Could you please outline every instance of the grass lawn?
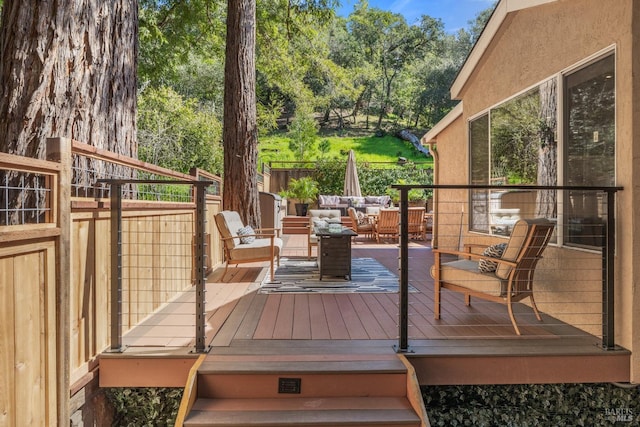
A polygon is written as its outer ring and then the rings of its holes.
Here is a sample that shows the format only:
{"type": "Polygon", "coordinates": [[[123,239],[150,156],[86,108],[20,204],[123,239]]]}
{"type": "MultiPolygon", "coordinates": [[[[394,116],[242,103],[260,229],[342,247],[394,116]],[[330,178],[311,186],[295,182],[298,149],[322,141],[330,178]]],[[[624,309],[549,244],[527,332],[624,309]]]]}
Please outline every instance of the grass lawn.
{"type": "MultiPolygon", "coordinates": [[[[381,137],[372,136],[319,136],[315,145],[307,160],[314,161],[322,158],[331,159],[347,159],[348,150],[353,149],[358,162],[396,162],[400,156],[410,161],[417,162],[426,162],[432,160],[416,150],[411,143],[389,135],[381,137]],[[319,151],[318,146],[322,140],[328,140],[330,149],[325,153],[319,151]]],[[[289,140],[286,133],[279,133],[259,138],[259,157],[264,163],[282,161],[295,161],[294,153],[288,148],[289,140]]]]}

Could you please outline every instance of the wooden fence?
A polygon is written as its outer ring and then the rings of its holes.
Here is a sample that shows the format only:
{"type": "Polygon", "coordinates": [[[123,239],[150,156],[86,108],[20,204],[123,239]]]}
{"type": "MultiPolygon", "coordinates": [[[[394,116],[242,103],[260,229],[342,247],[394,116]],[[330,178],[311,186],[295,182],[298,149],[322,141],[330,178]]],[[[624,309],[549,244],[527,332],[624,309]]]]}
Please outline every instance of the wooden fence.
{"type": "MultiPolygon", "coordinates": [[[[222,252],[213,217],[221,209],[220,178],[198,171],[192,171],[192,175],[182,174],[66,139],[49,139],[47,161],[0,154],[0,173],[4,176],[22,174],[36,174],[44,184],[37,192],[47,195],[41,221],[0,226],[0,389],[8,391],[0,394],[0,425],[68,425],[70,391],[79,390],[92,379],[97,363],[97,356],[109,346],[110,336],[111,221],[108,188],[94,185],[98,179],[113,177],[101,174],[100,170],[115,170],[101,165],[110,164],[130,176],[150,176],[173,180],[214,180],[216,185],[206,196],[208,251],[207,268],[214,268],[222,262],[222,252]],[[77,165],[99,165],[89,173],[92,178],[89,183],[78,179],[76,174],[88,172],[77,165]]],[[[141,188],[132,188],[122,206],[123,228],[123,260],[127,281],[124,289],[123,330],[128,330],[192,286],[194,265],[192,256],[195,207],[192,194],[164,195],[156,188],[152,194],[141,188]]],[[[14,212],[6,206],[0,209],[6,216],[14,212]]],[[[9,198],[10,186],[5,184],[5,201],[9,198]]]]}

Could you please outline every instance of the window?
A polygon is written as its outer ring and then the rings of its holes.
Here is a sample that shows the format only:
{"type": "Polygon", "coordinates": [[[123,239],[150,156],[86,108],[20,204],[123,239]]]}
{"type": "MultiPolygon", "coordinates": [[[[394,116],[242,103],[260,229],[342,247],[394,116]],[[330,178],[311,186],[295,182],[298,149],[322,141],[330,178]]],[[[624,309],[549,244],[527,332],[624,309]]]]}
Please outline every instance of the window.
{"type": "MultiPolygon", "coordinates": [[[[553,186],[559,183],[569,186],[615,186],[615,55],[609,54],[561,76],[563,109],[558,115],[559,91],[558,78],[552,78],[496,106],[469,122],[470,178],[472,184],[533,184],[543,186],[553,186]],[[558,141],[557,120],[563,120],[563,137],[558,141]],[[561,177],[557,166],[560,153],[563,167],[561,177]]],[[[508,235],[513,224],[519,217],[536,217],[557,218],[561,221],[563,244],[588,247],[600,246],[606,211],[606,201],[592,192],[564,191],[561,205],[557,203],[556,191],[524,192],[474,190],[471,194],[470,224],[473,231],[508,235]]]]}
{"type": "MultiPolygon", "coordinates": [[[[556,112],[557,101],[556,78],[547,81],[491,109],[486,114],[471,121],[469,125],[471,161],[471,179],[473,184],[526,184],[555,185],[557,176],[556,112]]],[[[471,194],[471,222],[473,230],[497,234],[508,235],[512,227],[519,218],[537,216],[555,217],[555,191],[551,199],[545,198],[544,214],[536,212],[542,205],[536,204],[537,192],[533,191],[510,192],[493,190],[489,192],[477,190],[471,194]]]]}
{"type": "MultiPolygon", "coordinates": [[[[614,55],[610,55],[565,76],[564,80],[565,154],[564,163],[565,185],[580,186],[615,186],[615,64],[614,55]]],[[[590,192],[571,191],[566,193],[564,203],[564,240],[566,244],[582,246],[601,246],[606,213],[606,200],[602,197],[596,197],[590,192]]]]}

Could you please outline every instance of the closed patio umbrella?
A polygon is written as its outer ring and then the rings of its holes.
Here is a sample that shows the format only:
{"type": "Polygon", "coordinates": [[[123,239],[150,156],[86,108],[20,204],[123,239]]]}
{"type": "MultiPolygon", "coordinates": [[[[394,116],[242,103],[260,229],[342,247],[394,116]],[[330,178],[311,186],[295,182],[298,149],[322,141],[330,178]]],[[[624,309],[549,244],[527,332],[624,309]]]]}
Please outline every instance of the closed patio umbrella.
{"type": "Polygon", "coordinates": [[[348,156],[344,184],[344,190],[343,192],[345,196],[354,196],[361,197],[361,191],[358,177],[356,164],[354,151],[350,149],[348,156]]]}

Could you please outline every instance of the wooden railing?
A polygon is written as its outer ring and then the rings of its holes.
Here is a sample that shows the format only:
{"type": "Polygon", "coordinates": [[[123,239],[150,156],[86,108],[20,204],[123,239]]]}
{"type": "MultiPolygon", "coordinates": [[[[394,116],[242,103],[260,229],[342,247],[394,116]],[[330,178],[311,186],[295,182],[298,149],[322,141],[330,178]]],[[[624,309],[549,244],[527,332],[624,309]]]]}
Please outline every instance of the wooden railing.
{"type": "MultiPolygon", "coordinates": [[[[78,390],[92,378],[99,354],[109,347],[112,338],[110,301],[112,272],[111,213],[110,188],[99,179],[128,178],[154,180],[154,184],[140,184],[124,186],[122,204],[123,277],[126,281],[122,288],[122,333],[148,319],[150,314],[179,298],[185,290],[195,292],[194,284],[204,271],[212,269],[223,261],[213,217],[221,209],[220,178],[201,171],[194,171],[192,175],[183,174],[70,140],[58,138],[47,140],[47,161],[0,153],[0,305],[0,339],[16,343],[11,352],[0,352],[0,370],[14,365],[12,360],[21,360],[27,372],[17,376],[16,371],[0,371],[0,376],[13,383],[11,402],[21,402],[21,407],[8,410],[26,412],[41,425],[68,425],[70,390],[78,390]],[[197,194],[189,189],[183,191],[166,181],[197,182],[202,180],[213,181],[216,189],[202,198],[203,233],[196,233],[197,194]],[[18,395],[21,390],[41,390],[41,395],[18,395]],[[25,193],[30,199],[26,204],[16,198],[25,193]],[[23,383],[29,379],[39,379],[39,385],[23,383]]],[[[189,331],[179,339],[192,341],[196,331],[189,331]]]]}

